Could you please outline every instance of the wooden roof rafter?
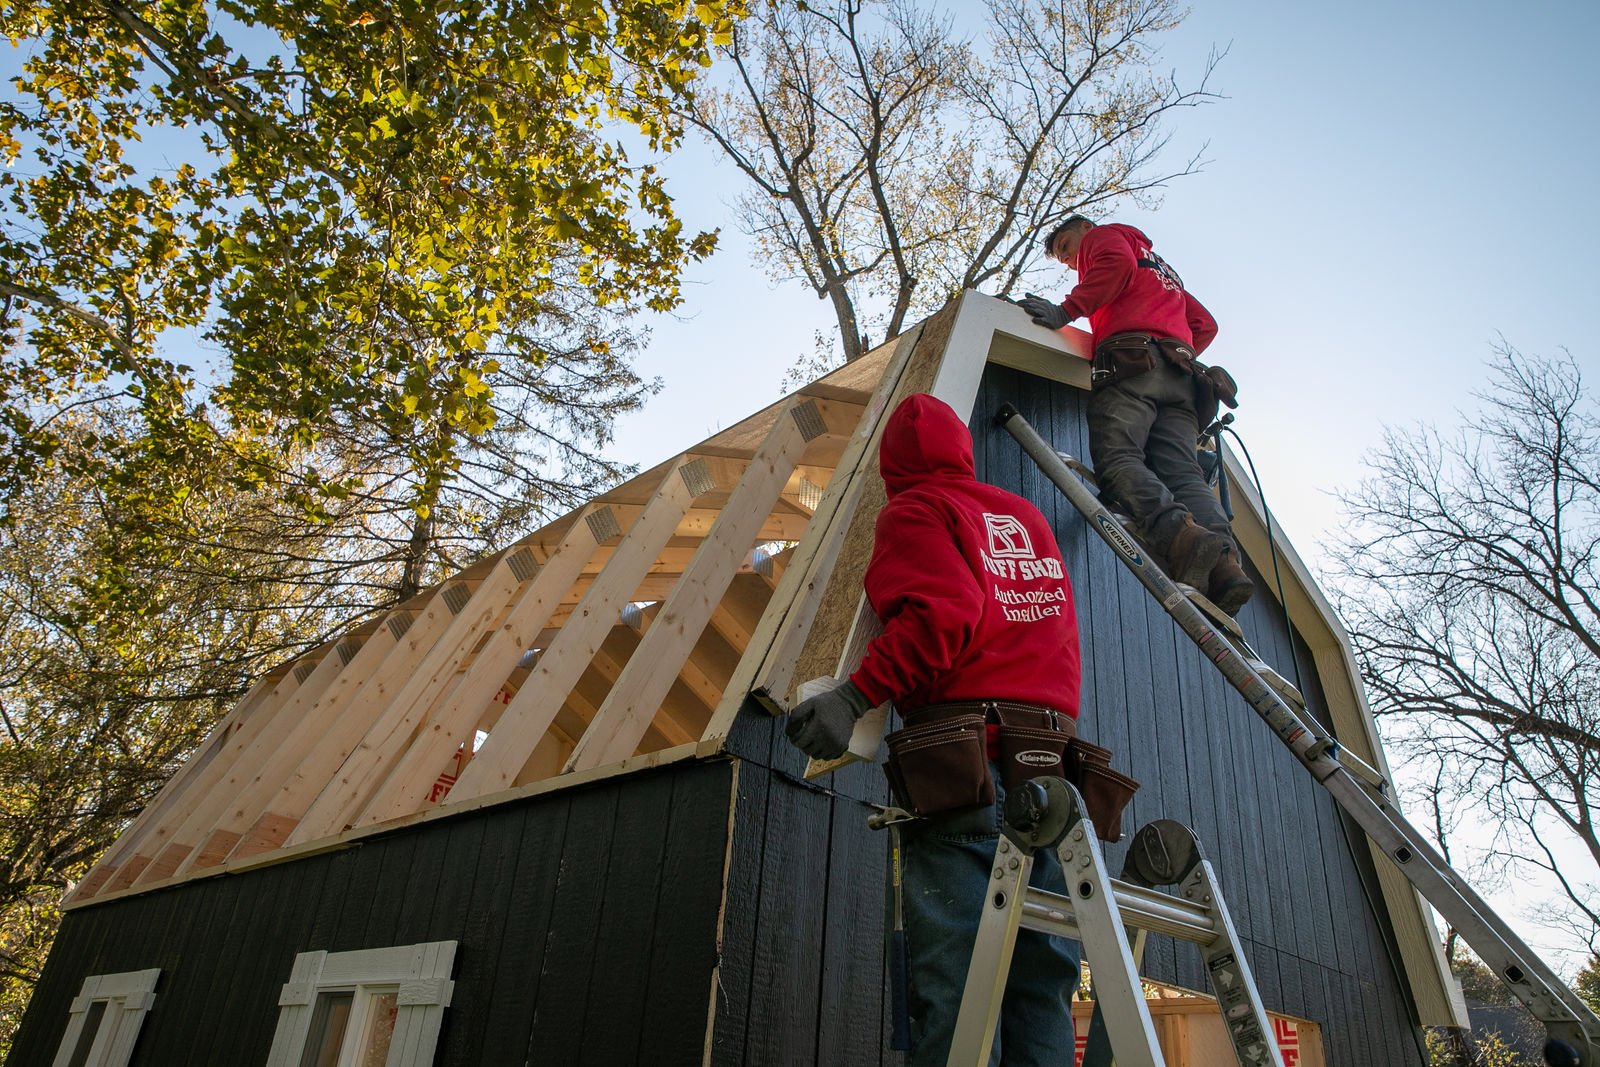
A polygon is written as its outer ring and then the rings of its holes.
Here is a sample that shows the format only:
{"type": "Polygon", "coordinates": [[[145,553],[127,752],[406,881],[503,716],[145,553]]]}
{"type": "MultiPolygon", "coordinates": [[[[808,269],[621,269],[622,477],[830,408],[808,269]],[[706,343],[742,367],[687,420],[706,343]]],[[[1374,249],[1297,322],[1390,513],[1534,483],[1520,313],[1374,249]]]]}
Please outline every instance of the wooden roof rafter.
{"type": "Polygon", "coordinates": [[[510,789],[548,788],[641,764],[715,752],[727,734],[718,715],[774,611],[781,615],[804,581],[793,569],[814,529],[837,521],[839,475],[848,482],[871,456],[889,392],[917,341],[914,331],[608,492],[426,592],[379,621],[286,665],[233,712],[196,761],[183,769],[74,896],[73,905],[182,878],[258,864],[385,825],[490,802],[510,789]]]}

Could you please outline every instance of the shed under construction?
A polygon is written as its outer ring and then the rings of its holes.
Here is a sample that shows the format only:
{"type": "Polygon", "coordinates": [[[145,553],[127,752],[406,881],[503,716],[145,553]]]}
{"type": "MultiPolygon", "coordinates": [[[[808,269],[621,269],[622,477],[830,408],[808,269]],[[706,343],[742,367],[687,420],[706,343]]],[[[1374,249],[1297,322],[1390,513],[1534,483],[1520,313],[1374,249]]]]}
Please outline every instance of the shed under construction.
{"type": "MultiPolygon", "coordinates": [[[[1007,401],[1061,448],[1085,455],[1086,337],[1038,329],[1012,304],[970,292],[910,331],[260,680],[70,896],[59,936],[15,1043],[10,1065],[343,1064],[890,1064],[884,932],[885,845],[865,819],[888,795],[880,769],[860,761],[816,777],[748,693],[853,670],[870,617],[861,588],[883,490],[876,463],[880,426],[900,396],[924,390],[970,416],[979,478],[1032,499],[1053,523],[1075,589],[1083,644],[1083,735],[1118,752],[1117,765],[1142,782],[1128,824],[1178,818],[1207,843],[1268,1010],[1317,1024],[1323,1062],[1336,1067],[1424,1067],[1419,1026],[1464,1023],[1427,911],[1412,888],[1271,735],[990,417],[1007,401]]],[[[1297,666],[1310,719],[1371,765],[1384,763],[1344,633],[1303,564],[1279,537],[1277,599],[1263,510],[1230,458],[1236,531],[1261,592],[1238,618],[1250,643],[1285,673],[1297,666]]],[[[1144,965],[1150,979],[1191,990],[1206,988],[1194,948],[1153,940],[1144,965]]]]}

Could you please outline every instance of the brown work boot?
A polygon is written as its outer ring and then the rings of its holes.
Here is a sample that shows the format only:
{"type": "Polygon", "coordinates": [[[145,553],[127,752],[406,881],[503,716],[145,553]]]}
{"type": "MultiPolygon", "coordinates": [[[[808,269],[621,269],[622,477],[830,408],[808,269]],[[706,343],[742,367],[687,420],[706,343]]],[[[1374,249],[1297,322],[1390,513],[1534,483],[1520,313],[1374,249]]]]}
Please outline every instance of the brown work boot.
{"type": "Polygon", "coordinates": [[[1235,616],[1254,593],[1254,585],[1241,566],[1235,549],[1230,546],[1212,568],[1209,574],[1207,588],[1207,597],[1228,615],[1235,616]]]}
{"type": "Polygon", "coordinates": [[[1205,588],[1213,568],[1231,545],[1229,538],[1197,525],[1192,517],[1186,516],[1182,525],[1173,537],[1166,553],[1170,568],[1169,576],[1173,581],[1183,583],[1198,589],[1205,588]]]}

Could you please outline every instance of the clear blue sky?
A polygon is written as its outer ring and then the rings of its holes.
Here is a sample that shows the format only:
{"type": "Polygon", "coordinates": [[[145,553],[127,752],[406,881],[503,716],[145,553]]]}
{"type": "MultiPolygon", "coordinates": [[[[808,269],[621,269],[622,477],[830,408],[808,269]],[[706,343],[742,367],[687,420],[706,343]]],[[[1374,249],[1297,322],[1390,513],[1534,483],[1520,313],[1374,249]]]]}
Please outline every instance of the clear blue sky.
{"type": "MultiPolygon", "coordinates": [[[[1583,365],[1600,367],[1600,348],[1585,335],[1596,281],[1587,267],[1600,243],[1600,209],[1590,191],[1600,170],[1600,81],[1593,73],[1593,44],[1600,39],[1600,3],[1536,1],[1526,4],[1359,2],[1317,6],[1250,0],[1214,0],[1197,4],[1183,28],[1169,35],[1163,59],[1181,74],[1198,69],[1211,45],[1231,47],[1213,83],[1228,98],[1180,116],[1173,156],[1209,140],[1205,172],[1173,183],[1159,212],[1123,211],[1115,218],[1142,226],[1221,322],[1213,356],[1238,376],[1243,402],[1236,424],[1259,464],[1269,501],[1303,555],[1314,557],[1322,532],[1338,519],[1328,492],[1358,478],[1357,456],[1379,440],[1382,424],[1450,423],[1482,383],[1497,335],[1528,352],[1569,347],[1583,365]]],[[[660,320],[642,367],[666,380],[665,392],[619,428],[619,455],[647,466],[771,401],[790,361],[810,349],[813,331],[835,329],[829,308],[798,284],[772,285],[732,224],[731,200],[741,180],[731,166],[693,144],[672,161],[679,204],[691,227],[723,227],[722,250],[691,273],[680,321],[660,320]]],[[[1063,268],[1051,295],[1064,294],[1072,278],[1063,268]]]]}
{"type": "MultiPolygon", "coordinates": [[[[1256,0],[1200,0],[1182,29],[1168,36],[1163,61],[1181,74],[1198,70],[1211,46],[1231,48],[1213,83],[1228,98],[1180,117],[1174,153],[1209,142],[1205,172],[1173,184],[1160,211],[1117,215],[1144,228],[1221,323],[1213,356],[1237,375],[1243,396],[1237,424],[1260,469],[1268,502],[1302,555],[1316,565],[1324,533],[1339,521],[1331,492],[1359,480],[1359,456],[1380,442],[1383,425],[1455,425],[1486,379],[1496,338],[1532,353],[1568,348],[1599,385],[1600,343],[1590,337],[1600,216],[1593,193],[1600,168],[1600,90],[1592,52],[1600,36],[1600,2],[1354,2],[1314,5],[1256,0]]],[[[692,273],[681,321],[660,321],[642,367],[666,380],[664,393],[618,428],[617,453],[644,466],[667,457],[776,398],[785,367],[811,347],[813,331],[834,329],[828,307],[798,285],[771,285],[730,222],[739,175],[704,150],[693,146],[671,161],[680,205],[691,227],[724,227],[723,251],[692,273]]],[[[1524,918],[1529,887],[1482,886],[1536,948],[1550,945],[1537,925],[1524,918]]],[[[1558,968],[1576,969],[1577,957],[1551,955],[1558,968]]],[[[1063,270],[1051,294],[1061,296],[1072,278],[1063,270]]]]}

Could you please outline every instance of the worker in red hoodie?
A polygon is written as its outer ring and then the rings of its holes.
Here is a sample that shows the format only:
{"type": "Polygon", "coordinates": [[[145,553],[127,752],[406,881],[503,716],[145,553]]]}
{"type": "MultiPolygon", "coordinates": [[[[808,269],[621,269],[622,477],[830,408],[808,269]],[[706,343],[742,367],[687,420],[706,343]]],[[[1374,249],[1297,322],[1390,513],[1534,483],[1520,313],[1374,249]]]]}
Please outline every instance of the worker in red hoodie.
{"type": "MultiPolygon", "coordinates": [[[[789,718],[787,736],[814,758],[831,759],[844,754],[856,720],[872,707],[892,700],[906,726],[890,736],[890,776],[900,803],[925,817],[906,830],[902,893],[911,978],[912,1065],[942,1065],[948,1056],[999,834],[1003,799],[1013,771],[1063,775],[1060,762],[1038,767],[1042,751],[1061,755],[1074,731],[1079,708],[1080,662],[1074,601],[1057,542],[1044,516],[1025,499],[975,479],[971,436],[951,407],[923,393],[904,400],[890,416],[880,446],[880,467],[888,499],[877,520],[873,552],[865,577],[865,594],[884,627],[846,683],[798,705],[789,718]],[[1010,727],[1027,729],[1029,760],[999,763],[1010,727]]],[[[1074,1051],[1070,998],[1079,981],[1078,944],[1025,929],[1018,936],[991,1064],[1071,1064],[1074,1051]]],[[[1054,851],[1038,852],[1030,884],[1064,894],[1067,888],[1054,851]]]]}
{"type": "Polygon", "coordinates": [[[1079,282],[1059,306],[1031,293],[1018,302],[1037,323],[1057,330],[1086,315],[1091,325],[1093,352],[1088,420],[1091,457],[1102,493],[1130,512],[1143,539],[1168,562],[1169,576],[1200,590],[1228,614],[1236,614],[1253,592],[1227,517],[1200,471],[1195,451],[1201,426],[1195,395],[1217,387],[1196,360],[1218,333],[1214,319],[1184,287],[1179,277],[1154,251],[1148,236],[1130,225],[1098,224],[1074,214],[1050,231],[1042,240],[1047,255],[1077,271],[1079,282]]]}

